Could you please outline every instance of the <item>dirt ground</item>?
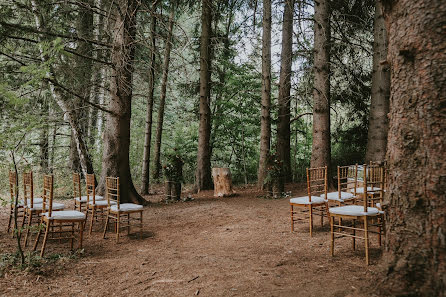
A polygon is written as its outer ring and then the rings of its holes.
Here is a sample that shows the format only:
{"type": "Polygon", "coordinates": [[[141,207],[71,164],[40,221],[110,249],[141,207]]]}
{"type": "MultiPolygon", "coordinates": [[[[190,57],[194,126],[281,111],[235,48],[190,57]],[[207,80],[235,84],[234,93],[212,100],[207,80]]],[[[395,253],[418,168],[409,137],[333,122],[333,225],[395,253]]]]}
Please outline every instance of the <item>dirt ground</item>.
{"type": "MultiPolygon", "coordinates": [[[[0,296],[221,296],[377,296],[373,282],[380,268],[376,264],[381,256],[375,235],[371,242],[371,266],[365,266],[363,242],[359,242],[356,252],[351,249],[351,239],[345,238],[337,240],[334,258],[329,255],[330,242],[328,221],[322,229],[318,219],[313,237],[309,237],[308,220],[297,222],[294,233],[290,233],[289,205],[286,198],[273,200],[258,197],[262,194],[251,187],[236,189],[238,196],[228,198],[214,198],[211,191],[202,192],[191,201],[166,204],[158,202],[162,195],[148,196],[153,203],[144,209],[144,239],[140,239],[135,235],[122,237],[121,243],[116,244],[111,232],[105,240],[101,238],[100,225],[91,236],[85,235],[83,256],[76,258],[65,257],[45,266],[39,273],[18,271],[5,273],[0,279],[0,296]]],[[[7,211],[4,207],[0,212],[0,253],[14,252],[15,243],[6,232],[7,211]]],[[[45,257],[56,253],[69,254],[69,245],[49,241],[45,257]]],[[[295,196],[303,193],[302,186],[296,185],[288,188],[295,196]]],[[[73,201],[64,201],[71,209],[73,201]]]]}

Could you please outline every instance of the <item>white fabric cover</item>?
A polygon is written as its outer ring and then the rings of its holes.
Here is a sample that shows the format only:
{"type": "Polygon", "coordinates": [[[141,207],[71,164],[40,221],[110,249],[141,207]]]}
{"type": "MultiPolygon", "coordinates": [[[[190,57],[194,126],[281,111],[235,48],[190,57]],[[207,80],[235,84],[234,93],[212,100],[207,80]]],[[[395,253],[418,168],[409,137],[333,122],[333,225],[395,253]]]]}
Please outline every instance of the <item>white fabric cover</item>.
{"type": "MultiPolygon", "coordinates": [[[[94,202],[90,200],[89,203],[89,205],[103,206],[108,205],[108,201],[106,200],[95,201],[95,204],[92,203],[94,202]]],[[[110,200],[110,205],[116,205],[117,203],[116,201],[110,200]]]]}
{"type": "MultiPolygon", "coordinates": [[[[351,193],[345,192],[341,192],[341,197],[339,200],[339,192],[329,192],[331,193],[327,193],[328,200],[333,200],[342,202],[346,200],[348,200],[354,198],[354,195],[351,193]]],[[[321,197],[324,198],[325,198],[325,194],[322,194],[321,197]]]]}
{"type": "Polygon", "coordinates": [[[364,207],[359,205],[349,205],[345,206],[335,207],[329,209],[329,212],[333,214],[343,215],[360,216],[371,216],[376,215],[380,212],[377,208],[373,207],[369,207],[367,208],[367,212],[364,212],[364,207]]]}
{"type": "MultiPolygon", "coordinates": [[[[73,198],[77,201],[83,202],[87,202],[87,196],[82,196],[79,198],[80,197],[73,198]]],[[[96,201],[100,201],[106,199],[102,196],[100,196],[96,195],[95,198],[96,201]]],[[[93,198],[91,195],[89,198],[90,202],[91,200],[92,202],[93,198]]]]}
{"type": "MultiPolygon", "coordinates": [[[[66,211],[60,211],[52,212],[52,217],[51,215],[50,219],[63,220],[81,220],[86,218],[86,215],[83,213],[79,211],[72,210],[68,210],[66,211]]],[[[41,215],[48,217],[48,212],[44,213],[41,215]]]]}
{"type": "MultiPolygon", "coordinates": [[[[43,198],[38,197],[34,197],[33,200],[33,204],[39,204],[43,203],[43,198]]],[[[19,206],[24,206],[24,202],[23,200],[19,200],[18,205],[19,206]]],[[[27,199],[27,205],[29,206],[31,203],[31,199],[27,199]]]]}
{"type": "MultiPolygon", "coordinates": [[[[134,211],[143,209],[143,206],[141,205],[130,203],[123,203],[125,204],[120,204],[120,209],[119,211],[124,212],[130,211],[134,211]]],[[[113,211],[118,211],[117,205],[112,205],[110,209],[113,211]]]]}
{"type": "Polygon", "coordinates": [[[307,204],[305,205],[312,204],[320,204],[326,202],[326,201],[324,198],[316,196],[311,196],[311,203],[308,196],[304,196],[302,197],[292,198],[290,199],[290,203],[299,204],[307,204]]]}
{"type": "MultiPolygon", "coordinates": [[[[57,203],[53,202],[52,206],[52,210],[56,211],[63,210],[65,207],[65,205],[61,203],[57,203]]],[[[30,210],[43,210],[43,204],[34,204],[32,209],[30,210]]],[[[45,210],[48,210],[50,204],[46,203],[45,208],[45,210]]],[[[29,208],[31,207],[29,206],[28,206],[29,208]]]]}
{"type": "Polygon", "coordinates": [[[381,203],[376,203],[376,207],[379,209],[381,209],[381,203]]]}
{"type": "MultiPolygon", "coordinates": [[[[367,192],[379,191],[381,189],[378,187],[367,187],[367,192]]],[[[364,192],[364,187],[359,187],[361,188],[357,188],[356,191],[357,194],[363,194],[364,192]]]]}

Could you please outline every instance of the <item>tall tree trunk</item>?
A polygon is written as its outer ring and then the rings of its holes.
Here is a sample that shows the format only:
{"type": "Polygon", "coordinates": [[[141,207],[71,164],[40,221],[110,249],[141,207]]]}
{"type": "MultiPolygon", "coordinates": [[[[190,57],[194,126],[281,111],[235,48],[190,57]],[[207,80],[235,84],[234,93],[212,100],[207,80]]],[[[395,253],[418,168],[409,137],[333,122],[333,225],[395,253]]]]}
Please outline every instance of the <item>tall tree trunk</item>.
{"type": "Polygon", "coordinates": [[[389,100],[390,90],[390,71],[388,67],[388,63],[385,64],[387,52],[387,41],[385,23],[382,13],[382,6],[380,1],[376,1],[375,7],[374,28],[373,60],[372,81],[371,102],[370,109],[368,133],[368,138],[366,154],[366,161],[383,161],[385,158],[387,141],[388,127],[389,100]]]}
{"type": "Polygon", "coordinates": [[[391,71],[390,118],[387,151],[387,159],[389,167],[389,189],[385,198],[386,222],[386,258],[388,262],[387,281],[387,294],[398,296],[445,296],[446,288],[446,220],[444,219],[446,211],[446,116],[446,2],[439,0],[434,1],[424,0],[416,1],[402,0],[396,1],[388,0],[383,2],[388,36],[388,59],[391,71]]]}
{"type": "Polygon", "coordinates": [[[284,2],[284,4],[282,39],[281,63],[279,85],[278,110],[277,142],[276,147],[278,159],[283,163],[283,176],[286,182],[291,180],[290,137],[290,103],[291,99],[290,94],[291,87],[292,63],[292,48],[293,26],[294,0],[288,0],[284,2]]]}
{"type": "Polygon", "coordinates": [[[116,4],[114,29],[111,33],[113,37],[112,58],[113,68],[111,78],[111,97],[108,106],[108,110],[112,112],[107,114],[106,125],[104,131],[104,142],[101,177],[98,192],[103,192],[105,187],[105,178],[108,176],[120,177],[120,198],[122,203],[128,202],[141,203],[147,202],[137,193],[131,177],[129,160],[130,130],[132,91],[133,62],[135,51],[136,17],[138,5],[138,0],[119,0],[114,2],[116,4]]]}
{"type": "MultiPolygon", "coordinates": [[[[87,147],[82,136],[82,131],[79,120],[70,100],[66,99],[65,95],[55,82],[57,82],[57,76],[52,66],[53,65],[48,65],[48,72],[45,74],[50,88],[50,92],[53,98],[62,110],[64,113],[65,120],[69,123],[72,131],[78,153],[83,174],[89,173],[93,173],[93,168],[90,156],[88,152],[87,147]]],[[[31,0],[32,10],[34,17],[37,30],[41,31],[44,30],[44,19],[39,9],[38,2],[35,0],[31,0]]],[[[39,45],[40,57],[43,63],[48,63],[48,58],[45,54],[41,45],[39,45]]],[[[38,41],[42,41],[40,37],[38,41]]]]}
{"type": "Polygon", "coordinates": [[[145,195],[149,194],[150,164],[151,138],[152,140],[152,118],[153,110],[154,94],[155,76],[156,54],[156,19],[155,15],[156,9],[156,3],[152,4],[151,19],[151,37],[150,42],[151,52],[151,56],[149,64],[149,74],[148,81],[149,89],[147,101],[147,111],[146,118],[145,135],[144,146],[142,170],[141,194],[145,195]]]}
{"type": "Polygon", "coordinates": [[[44,96],[39,96],[38,100],[40,107],[41,114],[41,118],[45,121],[40,131],[40,135],[39,136],[40,140],[39,144],[40,150],[40,168],[42,173],[47,174],[49,165],[49,104],[44,96]]]}
{"type": "Polygon", "coordinates": [[[165,52],[163,64],[163,72],[161,89],[161,93],[158,112],[158,116],[156,134],[155,150],[154,163],[154,168],[153,179],[159,179],[161,167],[160,156],[163,126],[166,95],[168,78],[168,74],[170,59],[170,55],[172,44],[173,22],[174,15],[175,9],[175,5],[171,4],[168,29],[168,34],[167,39],[165,45],[165,52]]]}
{"type": "Polygon", "coordinates": [[[269,152],[270,154],[271,130],[271,118],[270,114],[271,104],[271,0],[263,0],[263,20],[262,53],[262,86],[261,109],[261,122],[260,145],[260,152],[258,172],[258,185],[262,190],[264,187],[264,180],[266,176],[266,171],[269,152]]]}
{"type": "MultiPolygon", "coordinates": [[[[77,44],[76,52],[81,56],[74,56],[75,64],[73,73],[74,79],[74,92],[82,97],[86,99],[90,98],[92,73],[92,60],[88,57],[92,57],[93,47],[91,43],[86,41],[80,40],[77,44]]],[[[93,26],[93,13],[89,6],[93,6],[93,0],[85,0],[84,2],[85,6],[80,6],[76,22],[76,33],[81,39],[90,40],[92,39],[93,26]]],[[[76,97],[72,99],[74,112],[78,120],[81,131],[81,135],[86,141],[88,138],[88,122],[90,117],[89,112],[91,106],[87,106],[83,101],[76,97]]],[[[81,170],[80,160],[76,146],[76,141],[74,138],[74,133],[72,133],[71,149],[72,161],[71,166],[72,170],[77,172],[81,170]]]]}
{"type": "Polygon", "coordinates": [[[330,50],[330,21],[329,0],[315,1],[314,14],[315,23],[314,26],[314,64],[313,117],[313,138],[311,162],[311,167],[315,167],[330,166],[331,157],[330,112],[330,58],[329,54],[330,50]]]}
{"type": "Polygon", "coordinates": [[[210,39],[211,35],[212,11],[212,0],[202,0],[202,14],[201,18],[202,26],[200,50],[200,95],[199,112],[200,116],[199,127],[199,133],[197,159],[196,180],[195,186],[197,191],[209,189],[212,189],[210,145],[211,122],[210,99],[210,85],[211,63],[210,53],[211,49],[210,39]]]}

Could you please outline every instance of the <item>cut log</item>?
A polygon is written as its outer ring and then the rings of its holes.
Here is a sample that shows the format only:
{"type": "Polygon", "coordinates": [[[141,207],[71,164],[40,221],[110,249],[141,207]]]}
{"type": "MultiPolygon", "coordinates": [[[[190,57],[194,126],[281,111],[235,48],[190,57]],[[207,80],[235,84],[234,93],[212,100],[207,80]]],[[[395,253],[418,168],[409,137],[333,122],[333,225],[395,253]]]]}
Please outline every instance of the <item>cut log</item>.
{"type": "Polygon", "coordinates": [[[214,184],[214,196],[217,197],[221,197],[230,196],[234,194],[234,192],[232,188],[232,180],[230,170],[229,168],[213,168],[212,171],[213,180],[214,184]]]}

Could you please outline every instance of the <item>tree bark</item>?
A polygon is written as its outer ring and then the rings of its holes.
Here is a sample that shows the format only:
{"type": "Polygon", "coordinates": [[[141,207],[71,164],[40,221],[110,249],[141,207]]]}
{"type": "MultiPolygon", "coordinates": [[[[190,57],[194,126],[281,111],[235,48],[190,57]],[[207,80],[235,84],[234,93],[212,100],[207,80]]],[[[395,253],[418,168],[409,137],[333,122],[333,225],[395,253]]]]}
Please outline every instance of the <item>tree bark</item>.
{"type": "Polygon", "coordinates": [[[366,161],[383,161],[385,158],[387,141],[388,127],[389,100],[390,90],[390,71],[386,60],[387,52],[387,42],[385,24],[382,12],[382,6],[380,1],[376,1],[375,7],[374,28],[373,60],[372,81],[371,100],[368,133],[368,139],[366,153],[366,161]]]}
{"type": "Polygon", "coordinates": [[[271,0],[263,0],[263,20],[262,53],[262,86],[261,109],[261,121],[260,144],[260,152],[258,174],[258,186],[260,189],[264,189],[264,181],[267,171],[266,173],[269,152],[270,154],[271,130],[271,118],[270,114],[271,104],[271,0]]]}
{"type": "Polygon", "coordinates": [[[111,33],[113,37],[112,60],[113,66],[110,85],[111,87],[111,97],[107,108],[113,113],[107,113],[106,125],[104,131],[104,140],[101,179],[98,189],[99,194],[103,192],[105,188],[105,178],[108,176],[120,177],[120,195],[121,203],[131,202],[136,203],[142,203],[146,202],[137,192],[135,188],[131,177],[129,160],[130,130],[132,91],[133,62],[135,51],[136,17],[138,6],[138,0],[120,0],[115,2],[116,7],[115,12],[115,16],[114,29],[111,33]]]}
{"type": "Polygon", "coordinates": [[[330,48],[330,23],[329,0],[315,1],[314,14],[315,23],[314,24],[314,64],[313,117],[313,137],[311,163],[311,167],[315,167],[330,166],[331,157],[330,132],[330,66],[329,68],[330,58],[329,54],[330,48]]]}
{"type": "Polygon", "coordinates": [[[39,145],[40,149],[40,168],[42,173],[47,174],[49,166],[49,122],[48,124],[49,116],[49,106],[47,100],[41,95],[38,101],[39,101],[41,112],[41,117],[46,120],[40,131],[40,141],[39,145]]]}
{"type": "Polygon", "coordinates": [[[160,158],[161,145],[165,106],[167,86],[168,78],[168,74],[170,59],[170,55],[172,44],[173,22],[174,19],[175,5],[171,4],[168,29],[168,34],[165,46],[165,54],[163,64],[163,71],[160,100],[158,112],[158,116],[156,134],[155,150],[154,163],[154,169],[153,178],[157,180],[160,178],[161,165],[160,158]]]}
{"type": "Polygon", "coordinates": [[[221,197],[230,196],[234,194],[234,192],[232,188],[232,182],[231,173],[229,168],[214,168],[213,167],[212,172],[214,187],[214,197],[221,197]]]}
{"type": "Polygon", "coordinates": [[[291,179],[290,139],[290,92],[291,88],[292,62],[292,48],[293,26],[294,0],[288,0],[284,2],[284,6],[282,40],[281,63],[279,85],[278,108],[277,145],[276,143],[277,157],[282,161],[283,167],[283,172],[285,181],[290,181],[291,179]]]}
{"type": "Polygon", "coordinates": [[[156,9],[156,3],[152,5],[151,18],[151,37],[150,42],[151,52],[151,56],[149,64],[149,76],[148,81],[149,89],[147,101],[147,110],[146,119],[145,134],[144,147],[143,158],[142,171],[141,194],[145,195],[149,194],[150,176],[150,154],[151,148],[152,130],[152,126],[154,94],[155,77],[156,49],[156,19],[155,15],[156,9]]]}
{"type": "Polygon", "coordinates": [[[200,50],[200,95],[199,112],[200,116],[199,127],[199,133],[197,159],[196,180],[195,187],[197,191],[204,190],[212,188],[211,170],[210,139],[211,126],[210,95],[210,84],[211,62],[210,54],[211,48],[210,40],[211,34],[211,29],[212,15],[211,11],[212,7],[212,0],[202,0],[202,14],[201,18],[202,26],[200,50]]]}
{"type": "Polygon", "coordinates": [[[386,224],[386,247],[385,258],[388,264],[387,278],[385,282],[387,293],[396,296],[445,296],[446,288],[446,221],[444,217],[446,210],[446,116],[446,2],[439,0],[433,1],[425,0],[415,1],[404,0],[394,1],[388,0],[383,3],[389,42],[388,47],[388,59],[391,71],[390,114],[389,132],[386,157],[389,165],[389,189],[385,198],[386,224]]]}

